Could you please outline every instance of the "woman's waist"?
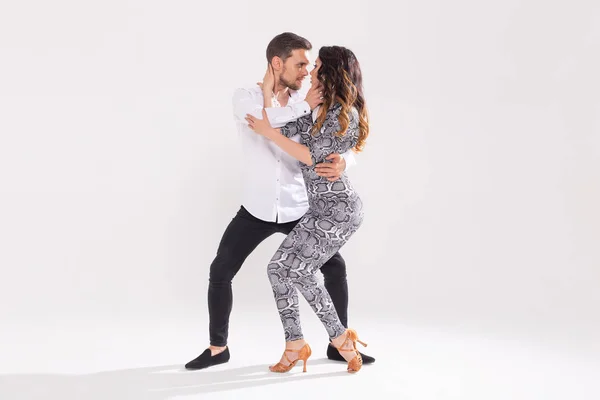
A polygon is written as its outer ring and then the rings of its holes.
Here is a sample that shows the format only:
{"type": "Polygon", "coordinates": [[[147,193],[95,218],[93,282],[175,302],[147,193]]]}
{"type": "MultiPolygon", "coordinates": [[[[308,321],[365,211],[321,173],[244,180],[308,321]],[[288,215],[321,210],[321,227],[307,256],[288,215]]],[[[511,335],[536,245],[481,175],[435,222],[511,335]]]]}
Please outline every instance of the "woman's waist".
{"type": "Polygon", "coordinates": [[[334,181],[329,181],[327,178],[315,175],[309,177],[305,177],[305,184],[307,191],[317,194],[322,193],[334,192],[345,193],[355,192],[353,187],[346,175],[343,175],[338,179],[334,181]]]}
{"type": "Polygon", "coordinates": [[[317,201],[321,201],[330,204],[334,204],[340,202],[348,204],[362,202],[360,196],[356,192],[352,190],[336,191],[317,191],[307,190],[308,199],[309,203],[317,201]]]}

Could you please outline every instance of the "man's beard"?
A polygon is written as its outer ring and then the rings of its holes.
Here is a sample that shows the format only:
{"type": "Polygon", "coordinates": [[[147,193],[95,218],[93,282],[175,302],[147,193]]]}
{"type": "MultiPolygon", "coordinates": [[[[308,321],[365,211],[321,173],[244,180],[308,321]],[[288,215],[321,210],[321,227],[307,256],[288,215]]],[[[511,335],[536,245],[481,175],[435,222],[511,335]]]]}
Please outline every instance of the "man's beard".
{"type": "Polygon", "coordinates": [[[286,81],[281,75],[280,80],[280,84],[290,89],[294,90],[298,90],[301,88],[301,84],[297,84],[296,81],[290,82],[286,81]]]}

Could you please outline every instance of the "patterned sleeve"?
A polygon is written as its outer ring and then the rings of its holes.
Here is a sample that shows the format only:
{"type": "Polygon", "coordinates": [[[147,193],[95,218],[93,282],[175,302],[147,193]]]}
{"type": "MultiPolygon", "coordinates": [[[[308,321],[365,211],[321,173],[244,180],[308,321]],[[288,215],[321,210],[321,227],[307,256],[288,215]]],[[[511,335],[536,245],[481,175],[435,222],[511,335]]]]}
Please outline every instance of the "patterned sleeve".
{"type": "Polygon", "coordinates": [[[334,153],[342,154],[356,146],[359,134],[358,113],[355,109],[351,109],[349,116],[349,122],[348,127],[344,135],[338,137],[337,133],[340,129],[339,117],[341,110],[341,105],[338,103],[329,110],[324,123],[319,133],[315,136],[309,135],[305,138],[304,143],[309,149],[313,165],[323,162],[327,162],[326,157],[334,153]]]}
{"type": "Polygon", "coordinates": [[[298,134],[302,136],[309,134],[310,131],[313,125],[312,116],[311,114],[308,114],[288,123],[280,128],[282,134],[288,138],[298,134]]]}
{"type": "Polygon", "coordinates": [[[358,141],[359,135],[359,118],[358,111],[354,108],[352,108],[348,116],[349,118],[349,122],[347,130],[345,134],[341,137],[336,136],[337,141],[336,146],[336,153],[342,154],[355,147],[358,141]]]}

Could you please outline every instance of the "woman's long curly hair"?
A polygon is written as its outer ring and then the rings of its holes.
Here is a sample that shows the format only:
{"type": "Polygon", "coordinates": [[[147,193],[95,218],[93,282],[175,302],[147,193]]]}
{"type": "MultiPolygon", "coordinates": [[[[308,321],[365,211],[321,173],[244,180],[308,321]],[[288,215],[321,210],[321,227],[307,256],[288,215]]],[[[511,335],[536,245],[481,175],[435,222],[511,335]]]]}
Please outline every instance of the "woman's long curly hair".
{"type": "Polygon", "coordinates": [[[359,117],[359,136],[354,151],[358,152],[362,151],[369,132],[368,114],[363,93],[361,68],[357,58],[351,50],[340,46],[325,46],[320,48],[318,55],[322,63],[316,75],[323,86],[323,102],[313,129],[313,133],[318,132],[325,121],[327,112],[336,102],[341,104],[341,111],[339,116],[340,130],[336,135],[340,136],[346,133],[349,123],[349,114],[353,106],[357,109],[359,117]]]}

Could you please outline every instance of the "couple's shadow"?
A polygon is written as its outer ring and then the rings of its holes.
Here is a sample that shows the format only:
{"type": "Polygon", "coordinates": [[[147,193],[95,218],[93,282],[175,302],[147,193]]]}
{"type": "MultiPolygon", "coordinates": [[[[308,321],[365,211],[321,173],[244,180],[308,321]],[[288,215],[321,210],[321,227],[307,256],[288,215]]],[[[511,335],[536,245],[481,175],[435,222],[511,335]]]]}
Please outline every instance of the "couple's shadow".
{"type": "Polygon", "coordinates": [[[308,363],[308,373],[302,373],[302,368],[297,366],[289,374],[277,374],[269,372],[267,364],[228,369],[227,364],[199,371],[186,371],[181,364],[118,370],[79,375],[57,374],[0,374],[0,400],[32,400],[36,399],[87,400],[123,399],[134,400],[162,400],[177,396],[201,394],[272,385],[293,381],[301,381],[346,375],[348,374],[340,364],[340,372],[315,373],[310,370],[310,366],[339,363],[325,359],[319,359],[308,363]]]}

